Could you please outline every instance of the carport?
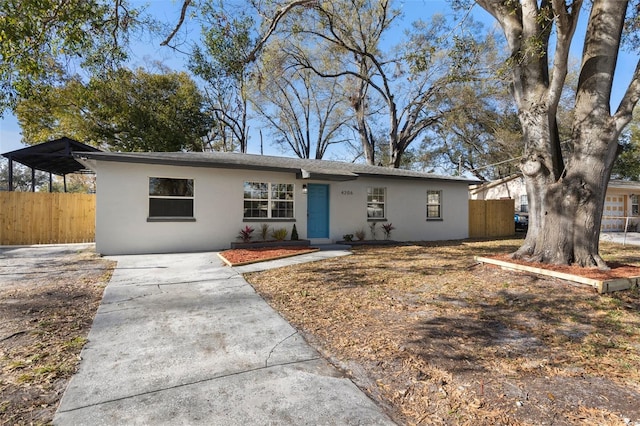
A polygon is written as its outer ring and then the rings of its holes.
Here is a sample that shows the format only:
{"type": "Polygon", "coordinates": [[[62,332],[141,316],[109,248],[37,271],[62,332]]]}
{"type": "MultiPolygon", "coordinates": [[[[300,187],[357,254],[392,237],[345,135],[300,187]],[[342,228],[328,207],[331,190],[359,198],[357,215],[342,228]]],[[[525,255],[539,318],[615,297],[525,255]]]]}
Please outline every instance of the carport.
{"type": "Polygon", "coordinates": [[[64,192],[67,192],[67,188],[66,175],[73,173],[93,173],[89,171],[73,157],[73,152],[101,152],[97,148],[87,145],[66,137],[63,137],[58,139],[9,152],[1,154],[9,160],[8,188],[9,192],[14,190],[13,173],[13,161],[17,162],[31,168],[31,174],[32,180],[31,191],[35,193],[35,171],[38,170],[49,173],[49,191],[52,192],[52,175],[58,175],[63,177],[64,187],[64,192]]]}

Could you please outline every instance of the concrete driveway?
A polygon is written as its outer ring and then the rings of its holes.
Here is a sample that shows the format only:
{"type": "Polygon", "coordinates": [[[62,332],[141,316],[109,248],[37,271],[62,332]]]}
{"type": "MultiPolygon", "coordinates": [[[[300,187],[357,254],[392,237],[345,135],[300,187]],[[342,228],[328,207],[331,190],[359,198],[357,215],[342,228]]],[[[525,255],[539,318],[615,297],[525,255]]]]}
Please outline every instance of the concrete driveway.
{"type": "Polygon", "coordinates": [[[600,237],[600,241],[612,242],[621,244],[630,245],[640,245],[640,233],[636,232],[626,232],[628,233],[620,232],[601,232],[600,237]]]}
{"type": "Polygon", "coordinates": [[[81,353],[82,360],[63,397],[54,420],[57,425],[101,424],[242,425],[387,425],[395,424],[340,371],[330,365],[276,312],[266,303],[239,274],[244,271],[346,254],[342,251],[323,251],[273,263],[236,268],[223,267],[215,253],[119,256],[117,268],[106,290],[89,335],[89,341],[81,353]]]}

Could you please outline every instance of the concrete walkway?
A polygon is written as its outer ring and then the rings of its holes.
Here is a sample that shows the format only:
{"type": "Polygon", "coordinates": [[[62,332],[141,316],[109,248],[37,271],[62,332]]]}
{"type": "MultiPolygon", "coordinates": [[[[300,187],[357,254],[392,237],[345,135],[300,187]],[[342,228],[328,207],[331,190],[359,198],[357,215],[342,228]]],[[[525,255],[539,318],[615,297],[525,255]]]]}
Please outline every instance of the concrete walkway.
{"type": "Polygon", "coordinates": [[[80,368],[69,384],[54,419],[56,425],[162,425],[389,425],[394,424],[379,408],[342,373],[329,364],[276,312],[259,296],[240,274],[244,272],[348,254],[346,250],[330,250],[292,258],[235,268],[224,267],[214,253],[120,256],[111,258],[119,263],[106,290],[89,335],[89,341],[81,353],[80,368]]]}

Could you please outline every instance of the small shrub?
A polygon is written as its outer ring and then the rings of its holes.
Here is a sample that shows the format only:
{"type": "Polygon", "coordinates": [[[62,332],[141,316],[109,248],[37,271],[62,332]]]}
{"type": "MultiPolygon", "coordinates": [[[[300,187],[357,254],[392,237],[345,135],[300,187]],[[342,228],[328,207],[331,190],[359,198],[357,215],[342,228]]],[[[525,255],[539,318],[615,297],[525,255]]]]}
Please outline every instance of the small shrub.
{"type": "Polygon", "coordinates": [[[296,241],[299,240],[299,236],[297,231],[296,224],[294,224],[292,230],[291,235],[291,239],[292,241],[296,241]]]}
{"type": "Polygon", "coordinates": [[[392,224],[393,223],[386,223],[382,225],[383,230],[385,235],[385,239],[388,240],[390,239],[391,233],[395,228],[392,224]]]}
{"type": "Polygon", "coordinates": [[[260,225],[260,236],[262,240],[262,241],[266,241],[269,235],[269,225],[265,223],[264,223],[260,225]]]}
{"type": "Polygon", "coordinates": [[[377,222],[373,222],[369,224],[370,233],[373,240],[376,240],[377,224],[377,222]]]}
{"type": "Polygon", "coordinates": [[[355,238],[359,241],[361,241],[365,239],[366,237],[366,232],[364,229],[360,229],[355,232],[355,238]]]}
{"type": "Polygon", "coordinates": [[[344,235],[343,236],[343,240],[347,242],[349,242],[353,241],[354,234],[346,234],[344,235]]]}
{"type": "Polygon", "coordinates": [[[87,343],[87,339],[82,337],[76,337],[74,338],[69,340],[63,343],[63,347],[66,349],[73,349],[71,350],[78,349],[76,350],[82,349],[83,346],[87,343]]]}
{"type": "Polygon", "coordinates": [[[274,229],[271,233],[271,237],[278,241],[283,241],[285,240],[288,233],[287,229],[285,228],[277,228],[279,229],[274,229]]]}
{"type": "Polygon", "coordinates": [[[251,227],[247,225],[245,228],[240,230],[237,238],[241,240],[246,243],[250,241],[252,237],[252,235],[251,235],[254,231],[255,230],[251,227]]]}

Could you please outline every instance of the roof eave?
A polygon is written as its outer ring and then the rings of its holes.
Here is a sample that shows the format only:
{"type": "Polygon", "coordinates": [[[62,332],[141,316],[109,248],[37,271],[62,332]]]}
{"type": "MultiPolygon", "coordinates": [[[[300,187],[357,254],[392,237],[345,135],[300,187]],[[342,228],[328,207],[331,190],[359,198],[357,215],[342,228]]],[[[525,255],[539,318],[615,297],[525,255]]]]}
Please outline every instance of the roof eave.
{"type": "Polygon", "coordinates": [[[181,158],[177,156],[154,156],[152,152],[147,155],[129,155],[125,153],[85,153],[74,153],[77,158],[92,159],[96,161],[148,164],[197,167],[230,169],[239,170],[254,170],[295,173],[297,179],[308,179],[341,182],[355,180],[360,177],[409,180],[425,180],[466,184],[478,183],[478,181],[463,178],[432,175],[415,175],[392,172],[388,173],[374,173],[362,171],[334,170],[320,166],[307,167],[299,164],[293,165],[271,165],[249,160],[245,162],[232,161],[228,159],[206,158],[199,158],[191,156],[181,158]]]}

